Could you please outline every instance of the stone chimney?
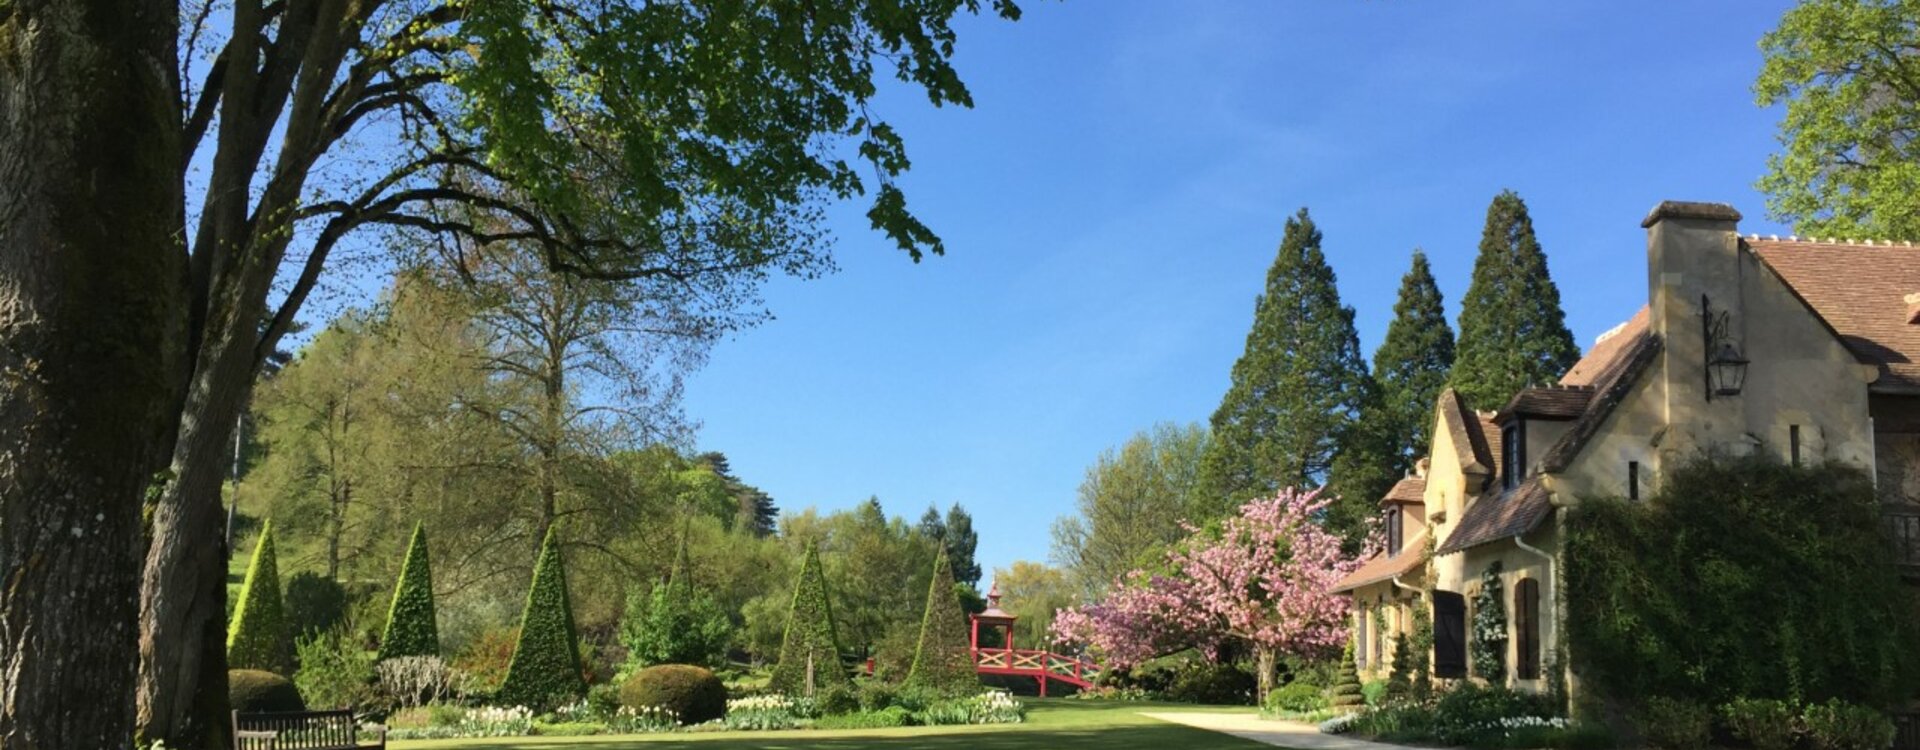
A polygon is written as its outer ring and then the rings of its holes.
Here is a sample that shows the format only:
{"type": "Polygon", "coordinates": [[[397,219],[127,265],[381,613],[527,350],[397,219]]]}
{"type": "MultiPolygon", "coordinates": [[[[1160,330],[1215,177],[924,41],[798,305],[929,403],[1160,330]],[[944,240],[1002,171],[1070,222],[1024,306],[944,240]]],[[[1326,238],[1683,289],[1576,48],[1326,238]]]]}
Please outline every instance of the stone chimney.
{"type": "MultiPolygon", "coordinates": [[[[1745,431],[1744,399],[1737,397],[1707,397],[1706,364],[1708,358],[1707,321],[1702,312],[1703,303],[1712,316],[1726,315],[1725,342],[1745,351],[1742,269],[1745,261],[1736,226],[1742,215],[1729,204],[1666,201],[1653,208],[1641,225],[1648,231],[1648,267],[1650,330],[1662,342],[1660,376],[1669,428],[1684,434],[1667,436],[1699,448],[1734,445],[1745,431]]],[[[1662,447],[1686,451],[1686,444],[1662,447]]]]}

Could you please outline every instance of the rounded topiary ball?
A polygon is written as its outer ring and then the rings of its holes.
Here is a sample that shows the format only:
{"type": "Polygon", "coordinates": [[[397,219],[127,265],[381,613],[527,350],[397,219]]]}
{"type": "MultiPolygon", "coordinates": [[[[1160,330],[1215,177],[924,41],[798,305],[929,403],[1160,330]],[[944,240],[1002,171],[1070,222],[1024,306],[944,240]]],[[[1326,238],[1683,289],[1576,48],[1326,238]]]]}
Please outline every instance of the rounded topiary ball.
{"type": "Polygon", "coordinates": [[[232,710],[243,713],[292,712],[305,711],[306,707],[298,689],[285,677],[263,670],[238,669],[229,671],[229,695],[232,710]]]}
{"type": "Polygon", "coordinates": [[[621,689],[621,704],[636,709],[649,706],[662,707],[673,711],[682,724],[697,724],[725,717],[727,691],[721,680],[708,669],[689,665],[660,665],[641,670],[628,678],[621,689]]]}

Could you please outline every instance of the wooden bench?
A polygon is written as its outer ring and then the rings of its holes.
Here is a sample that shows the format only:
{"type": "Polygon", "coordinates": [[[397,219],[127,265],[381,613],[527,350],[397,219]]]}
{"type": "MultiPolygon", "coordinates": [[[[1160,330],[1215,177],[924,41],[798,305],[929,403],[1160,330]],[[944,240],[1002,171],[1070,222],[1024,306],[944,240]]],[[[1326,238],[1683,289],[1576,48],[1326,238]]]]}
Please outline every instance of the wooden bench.
{"type": "Polygon", "coordinates": [[[378,743],[367,744],[359,741],[359,723],[351,710],[328,711],[244,713],[233,712],[234,744],[235,750],[383,750],[386,746],[386,727],[377,727],[378,743]]]}

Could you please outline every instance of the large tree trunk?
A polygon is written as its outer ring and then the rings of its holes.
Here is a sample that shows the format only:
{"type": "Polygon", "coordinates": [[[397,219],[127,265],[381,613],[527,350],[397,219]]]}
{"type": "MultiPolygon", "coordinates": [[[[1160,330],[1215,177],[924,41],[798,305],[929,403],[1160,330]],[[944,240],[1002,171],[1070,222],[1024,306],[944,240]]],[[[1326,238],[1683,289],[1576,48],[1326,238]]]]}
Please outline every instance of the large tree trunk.
{"type": "Polygon", "coordinates": [[[0,436],[0,668],[0,748],[127,748],[133,743],[137,612],[144,493],[165,463],[185,381],[186,290],[179,104],[175,68],[176,4],[167,0],[17,0],[0,7],[0,436]]]}

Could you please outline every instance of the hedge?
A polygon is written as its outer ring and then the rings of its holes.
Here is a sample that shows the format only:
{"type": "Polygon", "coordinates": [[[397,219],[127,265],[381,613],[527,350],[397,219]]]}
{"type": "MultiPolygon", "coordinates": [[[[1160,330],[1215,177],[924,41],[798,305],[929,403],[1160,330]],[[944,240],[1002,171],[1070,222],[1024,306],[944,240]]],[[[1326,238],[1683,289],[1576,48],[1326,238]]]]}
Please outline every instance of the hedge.
{"type": "Polygon", "coordinates": [[[811,542],[806,547],[802,567],[797,580],[779,659],[768,683],[771,690],[792,695],[806,695],[810,685],[816,691],[835,684],[850,684],[851,680],[839,660],[840,649],[834,624],[829,592],[815,546],[811,542]],[[807,678],[811,666],[813,679],[807,678]]]}
{"type": "Polygon", "coordinates": [[[582,697],[586,690],[562,559],[554,530],[550,527],[542,545],[522,618],[518,641],[497,698],[503,704],[543,708],[582,697]]]}
{"type": "Polygon", "coordinates": [[[285,613],[277,569],[277,558],[273,541],[271,519],[263,527],[243,583],[233,619],[228,631],[227,650],[228,666],[233,669],[254,669],[277,673],[291,673],[294,666],[294,644],[285,613]]]}
{"type": "Polygon", "coordinates": [[[405,656],[440,656],[429,553],[423,526],[417,523],[395,587],[388,614],[387,623],[381,638],[378,654],[380,660],[405,656]]]}
{"type": "Polygon", "coordinates": [[[697,724],[724,717],[726,711],[727,691],[721,680],[711,671],[702,667],[679,664],[669,664],[644,668],[627,679],[620,691],[621,704],[630,708],[660,707],[672,710],[681,724],[697,724]]]}
{"type": "Polygon", "coordinates": [[[306,710],[306,705],[294,684],[285,677],[268,671],[253,669],[233,669],[228,672],[229,699],[231,710],[244,713],[279,712],[294,712],[306,710]]]}
{"type": "Polygon", "coordinates": [[[936,557],[914,659],[906,681],[907,685],[931,689],[946,694],[972,694],[979,691],[980,682],[973,663],[967,618],[959,602],[946,552],[943,545],[936,557]]]}
{"type": "Polygon", "coordinates": [[[1815,702],[1836,698],[1885,709],[1913,694],[1916,676],[1914,598],[1899,580],[1872,483],[1864,473],[1841,467],[1798,468],[1758,459],[1720,462],[1700,461],[1668,471],[1658,492],[1643,502],[1586,498],[1569,514],[1565,544],[1568,645],[1582,679],[1606,697],[1633,702],[1645,697],[1683,698],[1716,706],[1735,698],[1768,698],[1815,702]]]}

